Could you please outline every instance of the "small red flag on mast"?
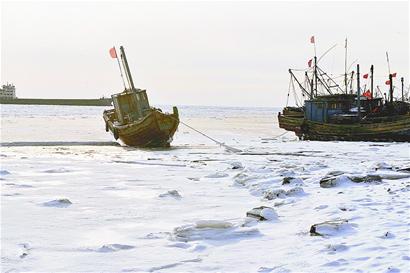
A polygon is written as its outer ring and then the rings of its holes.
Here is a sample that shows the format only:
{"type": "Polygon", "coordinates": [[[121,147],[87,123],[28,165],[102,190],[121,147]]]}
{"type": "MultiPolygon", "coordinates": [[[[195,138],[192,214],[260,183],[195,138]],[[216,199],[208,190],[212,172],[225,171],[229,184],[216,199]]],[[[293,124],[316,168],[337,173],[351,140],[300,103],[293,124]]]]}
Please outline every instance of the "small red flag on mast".
{"type": "Polygon", "coordinates": [[[384,83],[387,85],[390,85],[390,80],[388,80],[384,83]]]}
{"type": "Polygon", "coordinates": [[[311,58],[308,62],[308,66],[311,67],[312,65],[312,60],[311,58]]]}
{"type": "Polygon", "coordinates": [[[363,77],[365,79],[367,79],[369,74],[364,74],[363,77]]]}
{"type": "Polygon", "coordinates": [[[117,58],[117,54],[115,48],[116,47],[114,47],[110,49],[109,52],[111,57],[113,58],[117,58]]]}
{"type": "Polygon", "coordinates": [[[363,93],[363,96],[367,97],[367,99],[372,99],[372,96],[370,90],[367,90],[367,91],[363,93]]]}
{"type": "Polygon", "coordinates": [[[311,36],[310,41],[311,43],[315,43],[315,37],[313,36],[311,36]]]}
{"type": "Polygon", "coordinates": [[[392,73],[392,77],[396,77],[397,75],[396,71],[395,73],[392,73]]]}

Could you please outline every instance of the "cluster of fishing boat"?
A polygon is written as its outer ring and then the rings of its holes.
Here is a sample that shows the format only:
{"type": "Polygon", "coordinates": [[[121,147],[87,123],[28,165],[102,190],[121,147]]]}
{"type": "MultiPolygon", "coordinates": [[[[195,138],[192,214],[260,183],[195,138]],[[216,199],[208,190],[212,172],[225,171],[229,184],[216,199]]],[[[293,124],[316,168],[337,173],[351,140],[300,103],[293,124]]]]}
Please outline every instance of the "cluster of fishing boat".
{"type": "MultiPolygon", "coordinates": [[[[348,72],[346,66],[342,84],[338,83],[336,79],[328,75],[318,64],[318,59],[315,55],[308,63],[308,68],[304,70],[304,80],[299,79],[295,74],[295,70],[289,69],[290,79],[288,98],[292,90],[295,97],[296,106],[286,106],[278,115],[279,127],[294,132],[301,140],[314,140],[327,141],[331,140],[354,141],[395,141],[406,142],[410,141],[410,104],[408,100],[408,94],[404,95],[404,78],[401,78],[401,97],[395,100],[394,95],[396,73],[389,73],[389,80],[385,82],[389,87],[388,96],[380,91],[379,85],[375,91],[374,84],[374,66],[370,67],[370,88],[362,87],[360,83],[361,77],[368,79],[369,73],[361,75],[359,63],[355,71],[348,72]],[[352,87],[355,80],[356,88],[352,87]],[[299,93],[302,98],[297,97],[299,93]]],[[[114,46],[110,51],[111,57],[117,59],[125,90],[117,94],[112,95],[114,109],[104,111],[103,116],[106,126],[106,132],[111,131],[115,139],[119,139],[127,145],[141,147],[169,147],[180,121],[177,107],[173,106],[173,113],[163,113],[161,109],[150,107],[146,90],[135,88],[123,46],[121,46],[119,58],[114,46]],[[124,69],[127,85],[123,77],[122,68],[124,69]]],[[[310,39],[314,42],[314,36],[310,39]]]]}

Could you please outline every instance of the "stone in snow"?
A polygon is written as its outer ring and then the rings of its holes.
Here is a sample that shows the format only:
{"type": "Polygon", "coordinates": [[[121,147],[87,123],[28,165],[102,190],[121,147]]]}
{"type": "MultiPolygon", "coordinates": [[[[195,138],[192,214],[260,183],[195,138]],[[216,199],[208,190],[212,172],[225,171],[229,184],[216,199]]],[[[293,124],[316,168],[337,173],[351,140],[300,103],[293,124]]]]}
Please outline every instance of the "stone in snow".
{"type": "Polygon", "coordinates": [[[342,219],[339,220],[327,221],[320,223],[312,225],[310,229],[310,234],[314,236],[330,236],[335,235],[339,232],[348,224],[348,220],[342,219]]]}
{"type": "Polygon", "coordinates": [[[246,216],[249,217],[254,218],[260,221],[269,220],[274,220],[278,218],[278,216],[276,212],[273,208],[265,206],[262,206],[254,208],[246,213],[246,216]]]}
{"type": "Polygon", "coordinates": [[[330,188],[335,187],[337,186],[338,178],[339,176],[343,174],[343,172],[337,171],[331,171],[324,177],[320,180],[320,187],[325,188],[330,188]]]}
{"type": "Polygon", "coordinates": [[[355,176],[349,177],[350,180],[356,183],[367,182],[380,182],[382,181],[382,177],[378,175],[368,175],[364,176],[355,176]]]}

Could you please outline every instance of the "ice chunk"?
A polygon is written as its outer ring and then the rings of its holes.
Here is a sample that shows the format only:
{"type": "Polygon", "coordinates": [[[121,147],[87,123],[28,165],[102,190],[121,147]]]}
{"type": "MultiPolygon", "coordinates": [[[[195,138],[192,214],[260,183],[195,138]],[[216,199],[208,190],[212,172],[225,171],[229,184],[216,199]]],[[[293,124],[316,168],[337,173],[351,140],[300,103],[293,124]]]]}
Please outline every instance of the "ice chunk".
{"type": "Polygon", "coordinates": [[[63,168],[59,168],[55,169],[50,169],[43,172],[47,173],[64,173],[71,172],[70,170],[63,168]]]}
{"type": "Polygon", "coordinates": [[[201,220],[196,222],[196,228],[200,228],[198,229],[205,228],[212,228],[216,229],[220,228],[224,229],[226,228],[230,228],[234,225],[232,223],[224,221],[214,220],[201,220]]]}
{"type": "Polygon", "coordinates": [[[204,176],[207,178],[222,178],[230,176],[226,173],[221,172],[218,172],[204,176]]]}
{"type": "Polygon", "coordinates": [[[10,175],[9,174],[11,173],[9,171],[5,170],[0,170],[0,176],[10,175]]]}
{"type": "Polygon", "coordinates": [[[278,198],[285,198],[286,196],[286,191],[282,189],[278,189],[274,190],[266,190],[263,194],[263,198],[264,198],[268,200],[272,200],[278,198]]]}
{"type": "Polygon", "coordinates": [[[181,199],[182,197],[177,190],[169,190],[168,192],[161,194],[158,196],[162,198],[163,197],[172,197],[176,199],[181,199]]]}
{"type": "Polygon", "coordinates": [[[245,227],[231,223],[226,221],[212,220],[200,220],[194,224],[186,225],[175,228],[172,237],[171,235],[171,240],[181,241],[185,242],[201,240],[213,240],[242,239],[247,237],[260,235],[259,229],[245,227]]]}
{"type": "Polygon", "coordinates": [[[122,250],[127,250],[135,248],[134,246],[121,244],[106,244],[102,246],[94,250],[94,251],[104,253],[110,252],[114,252],[122,250]]]}
{"type": "Polygon", "coordinates": [[[234,162],[230,162],[231,167],[232,165],[231,169],[243,169],[243,166],[241,162],[236,161],[234,162]]]}
{"type": "Polygon", "coordinates": [[[62,199],[58,199],[50,201],[43,203],[44,206],[51,207],[58,207],[62,208],[70,206],[73,203],[68,199],[64,198],[62,199]]]}

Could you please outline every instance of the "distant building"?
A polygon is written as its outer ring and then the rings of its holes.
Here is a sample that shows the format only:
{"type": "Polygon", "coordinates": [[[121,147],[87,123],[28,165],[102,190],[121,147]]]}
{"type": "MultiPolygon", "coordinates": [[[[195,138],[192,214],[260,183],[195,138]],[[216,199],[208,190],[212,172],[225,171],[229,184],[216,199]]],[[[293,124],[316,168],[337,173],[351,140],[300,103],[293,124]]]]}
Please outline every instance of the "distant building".
{"type": "Polygon", "coordinates": [[[7,83],[6,85],[2,85],[2,88],[0,90],[0,99],[15,99],[16,97],[15,85],[7,83]]]}

